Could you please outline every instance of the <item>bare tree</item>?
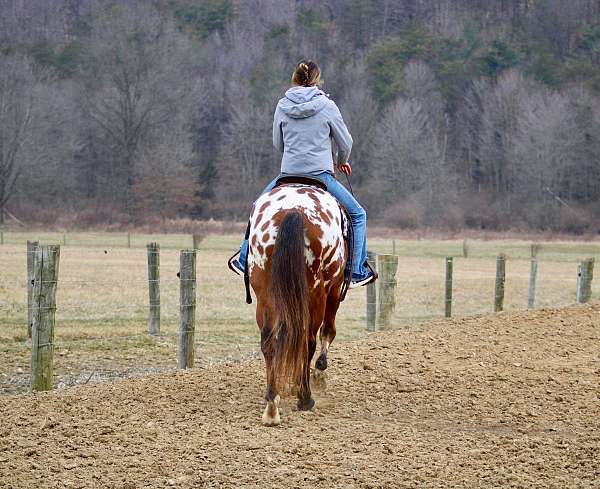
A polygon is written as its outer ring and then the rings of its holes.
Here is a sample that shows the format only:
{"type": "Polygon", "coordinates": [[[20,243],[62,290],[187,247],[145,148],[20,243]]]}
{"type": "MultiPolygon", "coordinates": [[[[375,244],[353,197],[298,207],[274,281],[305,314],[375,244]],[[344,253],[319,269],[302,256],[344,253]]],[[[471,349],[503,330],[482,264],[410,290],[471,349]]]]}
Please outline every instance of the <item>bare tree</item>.
{"type": "Polygon", "coordinates": [[[480,92],[484,92],[483,101],[481,160],[484,166],[483,172],[490,178],[488,182],[496,193],[507,193],[511,191],[516,175],[514,171],[510,154],[517,132],[519,116],[522,112],[522,102],[527,92],[528,83],[521,74],[511,71],[501,77],[496,85],[492,86],[486,82],[479,82],[477,88],[480,92]]]}
{"type": "Polygon", "coordinates": [[[90,128],[89,135],[96,138],[96,142],[88,138],[85,143],[102,149],[102,160],[94,163],[106,166],[107,179],[112,188],[106,189],[110,193],[119,195],[128,211],[133,210],[133,188],[135,181],[134,165],[138,154],[152,146],[155,135],[166,129],[180,110],[188,107],[190,92],[189,82],[194,80],[189,73],[184,73],[185,68],[190,66],[186,59],[190,52],[186,41],[176,30],[171,22],[143,6],[135,3],[130,5],[113,6],[98,13],[85,53],[82,90],[80,100],[84,115],[90,128]]]}
{"type": "Polygon", "coordinates": [[[427,114],[418,102],[401,99],[390,109],[380,126],[375,153],[378,164],[375,181],[384,200],[379,205],[390,205],[399,199],[404,199],[417,195],[424,209],[425,219],[433,219],[439,210],[444,195],[449,186],[446,181],[447,169],[443,163],[441,149],[435,131],[431,126],[427,114]]]}
{"type": "MultiPolygon", "coordinates": [[[[24,151],[33,145],[33,127],[35,122],[38,99],[37,91],[43,79],[43,75],[35,71],[27,58],[20,56],[0,56],[0,224],[4,223],[5,208],[12,196],[17,182],[23,170],[24,162],[24,151]]],[[[41,152],[40,148],[36,149],[41,152]]]]}
{"type": "Polygon", "coordinates": [[[267,183],[278,174],[279,162],[272,145],[272,121],[274,108],[265,105],[261,107],[255,106],[248,95],[242,96],[238,94],[237,105],[225,130],[225,139],[227,143],[223,148],[219,163],[220,185],[222,194],[228,203],[228,208],[247,209],[256,198],[258,194],[267,183]]]}
{"type": "MultiPolygon", "coordinates": [[[[515,172],[518,176],[514,185],[514,193],[525,208],[531,225],[558,229],[561,224],[559,220],[562,208],[569,208],[573,201],[584,201],[588,188],[587,179],[595,167],[597,175],[598,157],[590,153],[588,131],[588,127],[581,125],[579,110],[569,96],[538,87],[523,98],[518,125],[518,131],[511,151],[515,172]]],[[[581,101],[585,94],[578,90],[576,100],[581,101]]]]}
{"type": "Polygon", "coordinates": [[[189,143],[180,138],[176,139],[165,138],[162,142],[154,145],[150,151],[143,151],[138,157],[136,163],[136,177],[134,187],[136,213],[141,217],[147,218],[153,216],[159,217],[163,222],[169,218],[176,218],[178,211],[194,204],[197,187],[191,170],[188,165],[192,154],[189,143]]]}
{"type": "MultiPolygon", "coordinates": [[[[354,142],[352,150],[351,159],[355,166],[354,180],[358,186],[366,183],[371,175],[372,168],[378,164],[373,157],[374,148],[379,109],[371,94],[368,84],[368,77],[364,60],[360,58],[353,63],[345,65],[345,70],[340,78],[351,81],[345,88],[341,100],[336,100],[350,131],[354,136],[354,142]]],[[[331,94],[334,99],[337,94],[331,94]]]]}

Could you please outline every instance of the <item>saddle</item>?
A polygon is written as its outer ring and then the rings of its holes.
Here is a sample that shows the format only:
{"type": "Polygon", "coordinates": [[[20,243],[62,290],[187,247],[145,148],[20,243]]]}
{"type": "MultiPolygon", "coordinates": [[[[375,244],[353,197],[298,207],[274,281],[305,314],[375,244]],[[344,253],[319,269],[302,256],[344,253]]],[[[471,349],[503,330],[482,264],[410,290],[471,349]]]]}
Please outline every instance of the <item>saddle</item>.
{"type": "Polygon", "coordinates": [[[276,182],[275,187],[279,187],[284,185],[295,184],[305,185],[312,186],[319,188],[322,190],[327,191],[327,186],[325,182],[314,176],[300,175],[283,175],[278,178],[276,182]]]}

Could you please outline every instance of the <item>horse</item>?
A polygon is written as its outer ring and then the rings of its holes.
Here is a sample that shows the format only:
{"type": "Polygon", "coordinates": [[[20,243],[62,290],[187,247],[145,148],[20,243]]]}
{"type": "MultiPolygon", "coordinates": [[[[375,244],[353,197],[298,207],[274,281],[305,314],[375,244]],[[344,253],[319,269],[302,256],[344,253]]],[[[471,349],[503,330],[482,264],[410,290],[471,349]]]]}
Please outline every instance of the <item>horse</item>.
{"type": "Polygon", "coordinates": [[[320,188],[301,184],[286,184],[275,188],[262,196],[255,202],[250,221],[248,267],[249,281],[257,299],[256,319],[261,335],[261,349],[265,360],[267,387],[265,398],[267,403],[261,420],[265,426],[277,426],[281,421],[279,410],[280,394],[286,388],[296,392],[298,410],[311,410],[315,405],[310,386],[310,365],[316,349],[316,337],[319,332],[321,350],[315,364],[315,374],[321,377],[327,367],[329,347],[336,336],[335,318],[343,295],[348,247],[344,239],[342,209],[335,198],[320,188]]]}

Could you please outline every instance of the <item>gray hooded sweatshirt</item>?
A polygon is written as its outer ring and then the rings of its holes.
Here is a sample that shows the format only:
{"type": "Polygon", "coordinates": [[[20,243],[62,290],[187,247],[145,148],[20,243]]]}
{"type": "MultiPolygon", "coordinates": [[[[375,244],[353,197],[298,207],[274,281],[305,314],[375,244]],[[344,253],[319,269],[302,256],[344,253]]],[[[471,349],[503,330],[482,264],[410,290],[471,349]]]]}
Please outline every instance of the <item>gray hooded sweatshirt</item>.
{"type": "Polygon", "coordinates": [[[327,97],[325,93],[316,87],[292,87],[286,91],[285,97],[279,100],[275,111],[273,125],[273,145],[283,154],[281,172],[287,174],[316,174],[326,172],[334,173],[331,138],[335,141],[337,148],[337,164],[347,163],[350,154],[353,141],[339,110],[335,103],[327,97]]]}

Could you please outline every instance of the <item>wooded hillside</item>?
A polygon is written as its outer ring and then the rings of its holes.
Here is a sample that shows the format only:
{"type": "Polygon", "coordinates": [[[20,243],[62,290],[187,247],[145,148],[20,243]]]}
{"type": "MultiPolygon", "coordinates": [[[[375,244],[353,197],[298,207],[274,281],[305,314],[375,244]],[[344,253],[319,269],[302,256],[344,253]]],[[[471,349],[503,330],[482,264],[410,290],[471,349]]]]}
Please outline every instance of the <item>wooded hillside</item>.
{"type": "Polygon", "coordinates": [[[507,0],[492,2],[477,0],[153,0],[5,0],[0,3],[0,207],[28,222],[51,224],[69,214],[77,227],[101,223],[131,225],[157,219],[183,217],[243,220],[259,191],[279,170],[279,157],[271,146],[271,124],[275,104],[288,86],[294,64],[304,56],[322,65],[325,89],[340,107],[355,140],[353,188],[373,220],[404,227],[507,229],[516,228],[560,230],[577,233],[600,231],[600,67],[600,0],[507,0]]]}

